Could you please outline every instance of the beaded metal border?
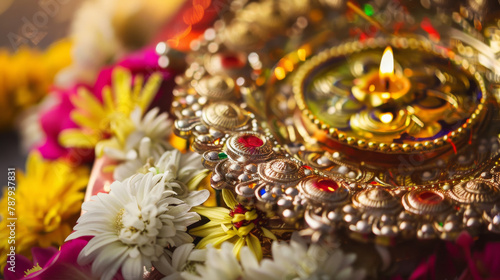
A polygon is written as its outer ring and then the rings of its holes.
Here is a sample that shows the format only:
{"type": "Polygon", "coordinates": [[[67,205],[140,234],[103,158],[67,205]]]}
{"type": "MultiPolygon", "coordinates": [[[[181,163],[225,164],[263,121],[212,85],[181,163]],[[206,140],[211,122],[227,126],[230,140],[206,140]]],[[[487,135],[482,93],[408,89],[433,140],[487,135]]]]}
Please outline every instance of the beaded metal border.
{"type": "Polygon", "coordinates": [[[448,141],[456,141],[463,137],[467,134],[467,129],[474,126],[484,113],[485,104],[489,96],[482,77],[467,60],[461,58],[453,52],[438,47],[426,41],[418,40],[414,38],[407,39],[399,37],[388,41],[386,38],[368,39],[365,45],[357,41],[345,43],[341,45],[333,47],[318,54],[307,61],[298,69],[296,76],[293,82],[293,89],[298,107],[302,112],[317,128],[326,132],[332,138],[350,146],[360,149],[380,152],[385,153],[407,153],[429,151],[439,148],[452,145],[448,141]],[[413,50],[424,50],[451,61],[473,76],[482,92],[482,97],[474,112],[466,122],[460,127],[444,136],[431,141],[427,141],[423,143],[408,144],[373,142],[353,137],[346,137],[345,133],[323,122],[314,115],[309,109],[304,98],[304,83],[310,73],[322,64],[334,58],[344,55],[348,55],[365,50],[385,47],[390,44],[393,48],[409,48],[413,50]]]}

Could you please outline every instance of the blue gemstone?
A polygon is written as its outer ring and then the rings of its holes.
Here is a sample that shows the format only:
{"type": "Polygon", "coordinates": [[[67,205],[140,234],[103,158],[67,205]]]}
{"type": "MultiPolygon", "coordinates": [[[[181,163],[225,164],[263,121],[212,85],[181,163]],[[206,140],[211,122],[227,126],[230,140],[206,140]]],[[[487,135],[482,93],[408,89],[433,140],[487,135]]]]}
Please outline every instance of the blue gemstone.
{"type": "Polygon", "coordinates": [[[266,192],[265,188],[261,188],[259,191],[259,195],[262,197],[266,192]]]}

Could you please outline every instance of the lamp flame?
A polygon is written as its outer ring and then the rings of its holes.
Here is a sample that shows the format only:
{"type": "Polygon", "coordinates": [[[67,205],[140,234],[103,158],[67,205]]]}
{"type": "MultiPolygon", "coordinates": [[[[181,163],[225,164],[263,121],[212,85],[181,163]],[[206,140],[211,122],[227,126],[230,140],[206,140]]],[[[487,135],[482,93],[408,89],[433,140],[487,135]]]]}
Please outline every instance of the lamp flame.
{"type": "Polygon", "coordinates": [[[381,78],[385,78],[390,77],[393,75],[394,71],[394,61],[392,49],[390,46],[387,46],[384,52],[381,60],[379,72],[381,78]]]}
{"type": "Polygon", "coordinates": [[[380,118],[381,122],[386,124],[390,123],[393,119],[393,114],[391,113],[384,113],[380,115],[380,118]]]}

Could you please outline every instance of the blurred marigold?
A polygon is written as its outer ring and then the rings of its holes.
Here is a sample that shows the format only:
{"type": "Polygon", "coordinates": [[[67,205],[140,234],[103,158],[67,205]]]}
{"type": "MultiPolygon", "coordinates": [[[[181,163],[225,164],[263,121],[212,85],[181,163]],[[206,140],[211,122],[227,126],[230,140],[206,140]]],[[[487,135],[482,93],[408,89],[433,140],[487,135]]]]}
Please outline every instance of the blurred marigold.
{"type": "Polygon", "coordinates": [[[71,43],[67,40],[63,40],[53,44],[44,52],[26,47],[22,47],[13,54],[5,49],[0,49],[0,113],[0,129],[5,129],[11,126],[16,115],[21,111],[37,103],[47,94],[57,72],[70,64],[71,60],[70,53],[71,43]]]}
{"type": "Polygon", "coordinates": [[[82,166],[72,166],[63,161],[44,161],[38,153],[31,153],[28,158],[25,173],[19,171],[16,175],[17,186],[14,195],[8,195],[8,189],[4,188],[4,194],[0,202],[0,240],[4,240],[0,246],[0,262],[3,268],[6,263],[6,258],[11,246],[16,246],[16,253],[31,257],[31,247],[39,247],[60,246],[71,232],[79,216],[84,196],[84,192],[89,176],[89,168],[82,166]],[[8,205],[9,197],[15,198],[15,206],[11,206],[14,210],[15,222],[15,243],[9,244],[10,228],[6,226],[13,221],[6,218],[14,218],[9,211],[8,205]]]}

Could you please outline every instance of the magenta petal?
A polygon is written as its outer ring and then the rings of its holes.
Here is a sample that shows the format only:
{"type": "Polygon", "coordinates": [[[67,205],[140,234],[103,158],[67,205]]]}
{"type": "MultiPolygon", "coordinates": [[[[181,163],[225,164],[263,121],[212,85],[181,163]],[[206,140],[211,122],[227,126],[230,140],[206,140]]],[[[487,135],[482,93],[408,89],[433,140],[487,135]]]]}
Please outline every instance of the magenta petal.
{"type": "Polygon", "coordinates": [[[58,137],[62,130],[77,127],[77,125],[71,119],[70,114],[74,107],[70,99],[71,96],[75,95],[79,87],[85,87],[80,85],[76,85],[68,90],[57,90],[53,93],[53,97],[57,99],[57,103],[51,108],[41,114],[39,120],[40,125],[45,135],[45,141],[37,149],[45,159],[54,160],[66,156],[69,150],[60,145],[58,137]]]}
{"type": "Polygon", "coordinates": [[[102,92],[104,88],[104,87],[109,86],[112,84],[112,73],[113,67],[107,67],[101,69],[95,82],[93,89],[94,96],[97,97],[102,103],[102,92]]]}
{"type": "Polygon", "coordinates": [[[47,137],[53,137],[57,135],[60,129],[58,119],[60,122],[61,114],[58,109],[58,107],[62,105],[58,104],[56,106],[42,114],[40,118],[40,124],[47,137]]]}
{"type": "Polygon", "coordinates": [[[409,278],[410,280],[425,279],[435,279],[435,271],[436,255],[431,255],[428,259],[424,260],[415,270],[409,278]]]}
{"type": "Polygon", "coordinates": [[[445,247],[446,245],[447,255],[449,256],[453,259],[455,260],[460,259],[458,260],[463,260],[464,256],[463,257],[463,252],[461,248],[461,247],[454,243],[450,242],[446,242],[445,247]]]}
{"type": "Polygon", "coordinates": [[[473,258],[475,260],[482,263],[487,271],[485,271],[488,275],[488,277],[496,279],[500,279],[500,242],[492,242],[487,244],[482,252],[474,253],[473,258]]]}
{"type": "MultiPolygon", "coordinates": [[[[148,48],[129,54],[112,67],[103,68],[98,75],[93,90],[95,96],[102,99],[102,90],[104,87],[112,84],[112,73],[115,67],[122,67],[128,69],[134,77],[137,75],[141,75],[146,79],[153,73],[157,72],[161,74],[164,80],[163,84],[174,76],[174,71],[168,68],[163,68],[159,67],[158,62],[159,57],[154,48],[148,48]]],[[[164,91],[160,90],[157,94],[161,94],[164,91]]],[[[172,93],[169,89],[168,93],[172,93]]],[[[171,82],[172,86],[175,83],[171,82]]]]}
{"type": "Polygon", "coordinates": [[[65,243],[61,246],[60,254],[59,258],[58,258],[60,262],[64,262],[72,264],[77,265],[77,259],[80,252],[88,243],[91,238],[90,238],[84,237],[86,238],[79,238],[72,240],[69,241],[65,243]]]}
{"type": "Polygon", "coordinates": [[[467,231],[462,231],[457,238],[455,242],[460,246],[465,249],[465,250],[470,251],[470,248],[474,242],[474,240],[471,236],[467,231]]]}
{"type": "Polygon", "coordinates": [[[59,251],[58,249],[54,247],[43,248],[37,247],[35,247],[31,249],[31,250],[33,258],[33,264],[37,264],[41,267],[45,267],[45,266],[52,257],[59,251]]]}
{"type": "Polygon", "coordinates": [[[154,48],[148,48],[143,50],[133,53],[127,56],[124,60],[119,63],[119,65],[127,68],[133,70],[143,69],[145,65],[152,67],[158,67],[157,63],[159,57],[154,48]]]}
{"type": "Polygon", "coordinates": [[[471,277],[471,279],[481,279],[481,277],[478,269],[476,266],[475,261],[472,257],[471,248],[474,243],[474,240],[467,231],[463,231],[458,237],[455,242],[460,246],[462,247],[463,253],[467,262],[468,269],[468,273],[470,273],[471,277]]]}
{"type": "Polygon", "coordinates": [[[75,95],[79,86],[76,86],[66,91],[61,91],[54,93],[56,99],[58,99],[58,103],[48,110],[41,115],[40,119],[40,123],[42,128],[47,136],[48,137],[57,137],[57,136],[61,130],[71,127],[77,127],[70,118],[70,113],[74,107],[70,99],[70,96],[75,95]]]}
{"type": "Polygon", "coordinates": [[[77,280],[98,279],[92,276],[91,271],[91,265],[82,266],[78,265],[77,260],[78,256],[81,251],[87,244],[89,238],[79,238],[67,242],[62,245],[60,250],[48,261],[46,266],[44,266],[42,270],[29,275],[26,279],[38,279],[42,280],[47,279],[72,279],[77,280]]]}
{"type": "Polygon", "coordinates": [[[33,263],[26,257],[22,255],[16,254],[15,257],[15,263],[14,272],[8,269],[11,267],[9,263],[8,261],[7,264],[4,269],[4,274],[5,280],[15,280],[20,279],[24,277],[24,272],[32,268],[33,268],[33,263]]]}
{"type": "Polygon", "coordinates": [[[55,139],[47,137],[44,143],[37,147],[38,152],[39,151],[43,158],[50,160],[54,160],[60,158],[64,156],[68,153],[67,149],[61,146],[55,139]]]}

